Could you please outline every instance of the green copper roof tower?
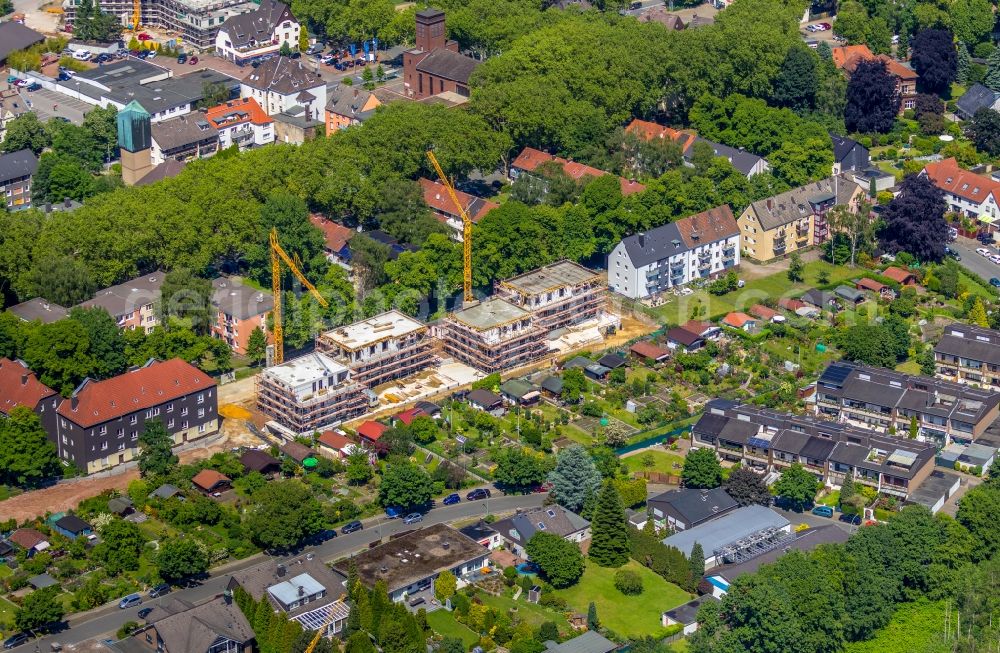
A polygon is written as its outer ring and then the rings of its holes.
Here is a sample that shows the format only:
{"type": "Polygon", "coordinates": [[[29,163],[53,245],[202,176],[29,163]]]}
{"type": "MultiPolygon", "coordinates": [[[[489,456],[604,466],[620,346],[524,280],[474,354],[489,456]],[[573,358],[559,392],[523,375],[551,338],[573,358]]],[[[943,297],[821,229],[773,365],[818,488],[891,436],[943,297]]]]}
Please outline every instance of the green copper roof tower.
{"type": "Polygon", "coordinates": [[[123,150],[134,153],[149,149],[151,145],[151,139],[150,114],[137,102],[133,100],[117,114],[117,134],[119,147],[123,150]]]}

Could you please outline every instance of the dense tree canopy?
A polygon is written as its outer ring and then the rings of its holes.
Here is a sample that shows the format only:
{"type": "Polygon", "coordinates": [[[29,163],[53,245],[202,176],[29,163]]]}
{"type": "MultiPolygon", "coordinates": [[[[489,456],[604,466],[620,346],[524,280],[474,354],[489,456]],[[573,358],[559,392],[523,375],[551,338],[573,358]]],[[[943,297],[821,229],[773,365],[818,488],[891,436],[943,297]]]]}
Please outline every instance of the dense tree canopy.
{"type": "Polygon", "coordinates": [[[692,488],[712,488],[720,486],[722,481],[722,469],[714,450],[709,448],[702,448],[689,451],[685,459],[682,472],[682,476],[685,487],[692,488]]]}
{"type": "Polygon", "coordinates": [[[555,468],[548,474],[548,481],[553,484],[550,494],[559,504],[572,511],[579,513],[596,494],[601,485],[601,477],[591,457],[581,445],[573,445],[560,451],[557,457],[555,468]]]}
{"type": "Polygon", "coordinates": [[[539,531],[534,534],[526,545],[526,551],[533,562],[539,566],[546,578],[554,587],[559,588],[571,585],[577,581],[583,573],[585,565],[583,557],[577,544],[566,540],[555,534],[539,531]]]}
{"type": "Polygon", "coordinates": [[[947,207],[942,192],[925,175],[911,175],[902,182],[900,192],[889,204],[883,214],[884,226],[879,235],[882,248],[891,253],[902,251],[908,252],[921,261],[940,261],[944,255],[944,247],[947,240],[947,225],[943,217],[947,207]]]}
{"type": "Polygon", "coordinates": [[[935,29],[926,29],[917,33],[912,42],[911,64],[919,76],[918,82],[922,90],[932,93],[941,93],[950,92],[950,85],[955,79],[957,71],[957,52],[952,34],[949,30],[935,29]]]}
{"type": "Polygon", "coordinates": [[[60,468],[55,445],[50,442],[38,416],[29,408],[22,406],[15,406],[4,419],[0,419],[0,483],[18,487],[28,488],[60,474],[60,468]]]}
{"type": "Polygon", "coordinates": [[[875,132],[884,133],[890,131],[894,125],[900,107],[901,99],[896,87],[896,79],[888,72],[885,62],[878,60],[866,60],[858,63],[851,75],[847,88],[847,100],[844,117],[847,130],[868,133],[875,132]]]}

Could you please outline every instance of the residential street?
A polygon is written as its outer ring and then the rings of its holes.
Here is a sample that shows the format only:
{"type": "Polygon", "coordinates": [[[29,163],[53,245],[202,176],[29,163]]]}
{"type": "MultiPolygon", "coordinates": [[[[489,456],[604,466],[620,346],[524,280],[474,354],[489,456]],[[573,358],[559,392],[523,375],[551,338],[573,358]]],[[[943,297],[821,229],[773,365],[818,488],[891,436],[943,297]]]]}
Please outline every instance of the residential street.
{"type": "MultiPolygon", "coordinates": [[[[365,521],[365,529],[348,535],[340,535],[317,547],[307,547],[302,553],[313,552],[324,561],[331,561],[364,549],[372,542],[404,531],[434,524],[484,516],[490,511],[494,514],[510,512],[520,508],[540,507],[547,495],[542,493],[526,495],[498,496],[484,501],[464,502],[450,506],[441,506],[430,511],[419,526],[405,526],[400,519],[373,518],[365,521]]],[[[105,635],[112,635],[126,620],[138,621],[137,613],[140,608],[155,605],[157,601],[181,598],[192,603],[200,603],[224,591],[229,573],[260,563],[266,554],[259,554],[215,570],[212,577],[201,585],[173,592],[166,597],[126,610],[117,608],[117,601],[85,613],[71,616],[68,620],[69,630],[37,640],[33,640],[14,650],[31,651],[36,645],[42,650],[49,650],[49,644],[56,641],[62,644],[75,643],[105,635]]]]}
{"type": "MultiPolygon", "coordinates": [[[[961,258],[960,265],[987,281],[993,277],[1000,277],[1000,266],[993,263],[975,251],[978,247],[984,247],[980,243],[974,240],[962,237],[948,245],[960,254],[961,258]]],[[[996,251],[996,247],[990,247],[991,251],[996,251]]]]}

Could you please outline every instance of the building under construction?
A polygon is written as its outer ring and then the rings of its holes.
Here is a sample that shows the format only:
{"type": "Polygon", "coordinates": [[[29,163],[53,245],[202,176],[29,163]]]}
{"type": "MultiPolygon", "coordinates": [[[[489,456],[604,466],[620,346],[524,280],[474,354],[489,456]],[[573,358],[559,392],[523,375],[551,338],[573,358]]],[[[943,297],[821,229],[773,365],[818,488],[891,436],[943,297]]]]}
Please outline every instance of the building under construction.
{"type": "Polygon", "coordinates": [[[383,383],[419,372],[433,365],[436,361],[433,349],[434,342],[429,335],[427,326],[397,310],[392,310],[377,316],[345,326],[335,328],[317,337],[316,348],[347,368],[354,382],[372,388],[383,383]]]}
{"type": "Polygon", "coordinates": [[[498,295],[532,313],[533,324],[545,333],[597,317],[607,287],[602,275],[569,260],[563,260],[498,283],[498,295]]]}
{"type": "Polygon", "coordinates": [[[496,372],[529,363],[545,355],[548,350],[544,340],[545,332],[536,326],[530,312],[500,297],[494,297],[449,315],[442,321],[440,337],[443,341],[445,351],[454,358],[486,373],[496,372]]]}
{"type": "Polygon", "coordinates": [[[371,404],[374,397],[369,390],[352,379],[348,368],[322,353],[312,353],[269,368],[256,377],[257,408],[293,434],[312,434],[363,414],[371,404]]]}
{"type": "MultiPolygon", "coordinates": [[[[183,45],[190,46],[200,49],[214,49],[217,32],[227,18],[257,9],[258,4],[248,0],[138,0],[141,26],[150,27],[176,33],[183,45]]],[[[99,0],[95,3],[104,12],[115,16],[126,26],[131,26],[134,20],[137,0],[99,0]]],[[[67,23],[73,24],[81,0],[64,0],[62,5],[67,23]]]]}

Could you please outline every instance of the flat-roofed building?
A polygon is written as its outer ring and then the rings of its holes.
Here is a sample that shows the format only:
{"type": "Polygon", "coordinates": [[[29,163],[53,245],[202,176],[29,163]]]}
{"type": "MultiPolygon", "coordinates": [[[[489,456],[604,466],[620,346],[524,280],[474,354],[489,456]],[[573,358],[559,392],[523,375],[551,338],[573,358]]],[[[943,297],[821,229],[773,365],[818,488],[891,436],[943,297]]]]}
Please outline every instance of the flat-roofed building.
{"type": "Polygon", "coordinates": [[[370,388],[383,383],[419,372],[434,364],[433,342],[429,335],[427,326],[397,310],[391,310],[374,317],[322,333],[317,339],[316,348],[351,370],[353,381],[370,388]]]}
{"type": "Polygon", "coordinates": [[[1000,331],[967,324],[955,323],[945,327],[942,337],[934,348],[936,376],[942,379],[1000,390],[1000,331]]]}
{"type": "Polygon", "coordinates": [[[531,312],[534,324],[545,332],[566,327],[597,317],[606,288],[602,275],[572,261],[563,260],[500,282],[498,289],[501,297],[531,312]]]}
{"type": "Polygon", "coordinates": [[[736,510],[722,517],[677,533],[661,540],[665,545],[677,548],[688,557],[697,542],[704,548],[705,567],[709,569],[725,563],[737,563],[764,552],[778,548],[794,538],[789,520],[767,507],[759,505],[750,505],[736,510]]]}
{"type": "Polygon", "coordinates": [[[352,379],[348,368],[325,354],[316,352],[300,357],[269,368],[256,377],[257,408],[270,417],[291,434],[309,434],[326,429],[363,413],[369,405],[369,399],[363,386],[352,379]]]}
{"type": "Polygon", "coordinates": [[[819,378],[816,387],[816,413],[855,426],[884,431],[894,428],[897,433],[908,433],[914,420],[917,427],[916,439],[931,441],[942,447],[953,442],[968,444],[981,437],[1000,414],[1000,393],[937,378],[907,374],[889,369],[865,366],[841,361],[830,364],[819,378]]]}
{"type": "Polygon", "coordinates": [[[496,372],[529,363],[545,355],[547,348],[544,341],[545,332],[535,324],[532,313],[502,298],[495,297],[448,315],[442,322],[444,348],[447,353],[460,361],[487,373],[496,372]]]}

